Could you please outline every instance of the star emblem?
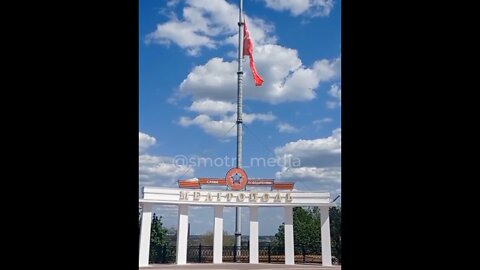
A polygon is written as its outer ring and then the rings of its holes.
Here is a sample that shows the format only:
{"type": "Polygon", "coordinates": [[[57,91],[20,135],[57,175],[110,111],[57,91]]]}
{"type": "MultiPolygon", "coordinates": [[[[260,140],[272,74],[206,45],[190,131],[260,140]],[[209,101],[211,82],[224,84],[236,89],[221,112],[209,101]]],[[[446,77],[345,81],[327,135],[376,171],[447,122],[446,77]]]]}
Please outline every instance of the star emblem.
{"type": "Polygon", "coordinates": [[[236,173],[231,176],[231,177],[233,184],[237,184],[236,183],[240,184],[241,182],[242,176],[238,173],[236,173]]]}

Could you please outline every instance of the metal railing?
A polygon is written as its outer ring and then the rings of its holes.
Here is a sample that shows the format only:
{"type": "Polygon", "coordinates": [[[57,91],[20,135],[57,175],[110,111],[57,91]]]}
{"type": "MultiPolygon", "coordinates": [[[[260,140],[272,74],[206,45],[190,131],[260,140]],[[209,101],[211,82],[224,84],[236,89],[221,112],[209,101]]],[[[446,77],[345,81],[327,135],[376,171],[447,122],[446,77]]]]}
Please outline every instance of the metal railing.
{"type": "MultiPolygon", "coordinates": [[[[276,246],[268,244],[259,244],[259,262],[266,263],[285,263],[285,254],[283,246],[276,246]]],[[[321,248],[317,246],[316,247],[296,245],[294,248],[294,255],[295,263],[321,263],[321,248]]],[[[201,245],[189,246],[187,248],[187,262],[194,263],[213,263],[213,246],[205,246],[201,245]]],[[[151,249],[150,263],[175,263],[176,257],[176,246],[161,246],[151,249]]],[[[234,262],[249,263],[249,247],[248,245],[242,246],[238,256],[237,247],[235,246],[223,246],[222,262],[234,262]]],[[[335,253],[331,255],[335,257],[335,253]]]]}
{"type": "Polygon", "coordinates": [[[150,256],[150,263],[174,263],[176,260],[176,246],[173,246],[165,245],[163,246],[151,247],[150,256]]]}

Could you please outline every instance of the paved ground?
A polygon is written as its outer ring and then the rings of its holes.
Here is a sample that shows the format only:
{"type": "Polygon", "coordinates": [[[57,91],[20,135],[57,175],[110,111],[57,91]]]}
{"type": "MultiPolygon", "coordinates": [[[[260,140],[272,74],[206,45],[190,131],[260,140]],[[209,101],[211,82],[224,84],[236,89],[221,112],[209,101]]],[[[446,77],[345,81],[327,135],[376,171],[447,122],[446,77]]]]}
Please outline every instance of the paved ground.
{"type": "Polygon", "coordinates": [[[304,264],[289,265],[279,264],[274,264],[262,263],[258,264],[238,263],[230,263],[214,264],[204,263],[198,264],[192,263],[186,265],[164,264],[151,265],[147,267],[141,267],[138,269],[149,270],[169,270],[192,269],[205,269],[226,270],[230,270],[239,269],[243,270],[254,269],[270,270],[285,269],[292,269],[315,270],[340,270],[342,266],[336,266],[326,267],[316,264],[310,264],[312,265],[304,264]]]}

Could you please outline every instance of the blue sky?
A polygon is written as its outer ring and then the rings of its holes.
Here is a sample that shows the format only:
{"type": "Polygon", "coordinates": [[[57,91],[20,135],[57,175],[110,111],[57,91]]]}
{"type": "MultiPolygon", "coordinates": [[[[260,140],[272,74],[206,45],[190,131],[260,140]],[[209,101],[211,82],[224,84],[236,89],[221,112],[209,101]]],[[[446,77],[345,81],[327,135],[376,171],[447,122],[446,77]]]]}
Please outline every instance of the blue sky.
{"type": "MultiPolygon", "coordinates": [[[[197,177],[223,177],[233,163],[236,152],[235,127],[236,111],[236,85],[238,29],[238,0],[139,0],[139,95],[140,185],[176,187],[176,180],[197,177]],[[202,158],[204,163],[197,165],[202,158]]],[[[244,124],[243,165],[250,178],[274,178],[278,181],[295,181],[296,190],[330,191],[332,198],[340,194],[341,116],[341,0],[244,0],[244,12],[254,45],[254,57],[258,73],[265,81],[262,87],[255,87],[248,64],[248,55],[244,61],[244,124]],[[271,167],[253,162],[252,158],[278,161],[271,167]],[[286,157],[299,162],[285,165],[286,157]]],[[[200,234],[213,229],[213,208],[203,207],[191,209],[192,234],[200,234]]],[[[273,235],[283,220],[283,213],[281,208],[260,209],[260,235],[273,235]]],[[[159,206],[154,210],[164,217],[164,225],[176,228],[176,207],[159,206]]],[[[234,208],[226,208],[224,229],[231,233],[234,231],[234,208]]],[[[242,234],[248,235],[248,208],[243,208],[242,234]]]]}

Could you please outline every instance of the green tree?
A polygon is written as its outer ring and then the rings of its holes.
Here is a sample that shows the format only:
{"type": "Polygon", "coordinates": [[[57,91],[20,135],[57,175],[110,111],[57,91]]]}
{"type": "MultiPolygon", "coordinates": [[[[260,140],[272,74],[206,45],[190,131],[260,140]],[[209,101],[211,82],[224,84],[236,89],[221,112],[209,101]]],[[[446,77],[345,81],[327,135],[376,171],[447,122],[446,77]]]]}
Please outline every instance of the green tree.
{"type": "Polygon", "coordinates": [[[151,227],[150,248],[150,255],[151,261],[155,262],[159,261],[162,247],[170,244],[167,235],[167,229],[163,227],[163,223],[161,221],[162,216],[158,216],[154,213],[153,215],[151,227]]]}
{"type": "Polygon", "coordinates": [[[163,227],[163,223],[161,221],[162,216],[158,216],[154,213],[153,215],[151,229],[151,245],[163,245],[168,244],[169,240],[166,235],[167,235],[167,229],[163,227]]]}
{"type": "MultiPolygon", "coordinates": [[[[321,249],[321,227],[320,212],[318,207],[305,208],[299,207],[294,207],[293,212],[294,238],[295,245],[304,246],[308,252],[321,249]]],[[[340,236],[341,232],[341,208],[331,207],[329,211],[330,221],[330,226],[332,246],[332,253],[340,262],[341,256],[341,240],[340,236]]],[[[284,222],[279,227],[273,242],[274,247],[280,249],[284,247],[284,222]]]]}
{"type": "MultiPolygon", "coordinates": [[[[310,208],[295,207],[293,210],[294,239],[295,245],[308,247],[310,249],[320,249],[320,220],[316,216],[314,210],[310,208]]],[[[284,222],[279,227],[278,231],[275,236],[275,239],[273,243],[275,247],[284,247],[284,222]]]]}

